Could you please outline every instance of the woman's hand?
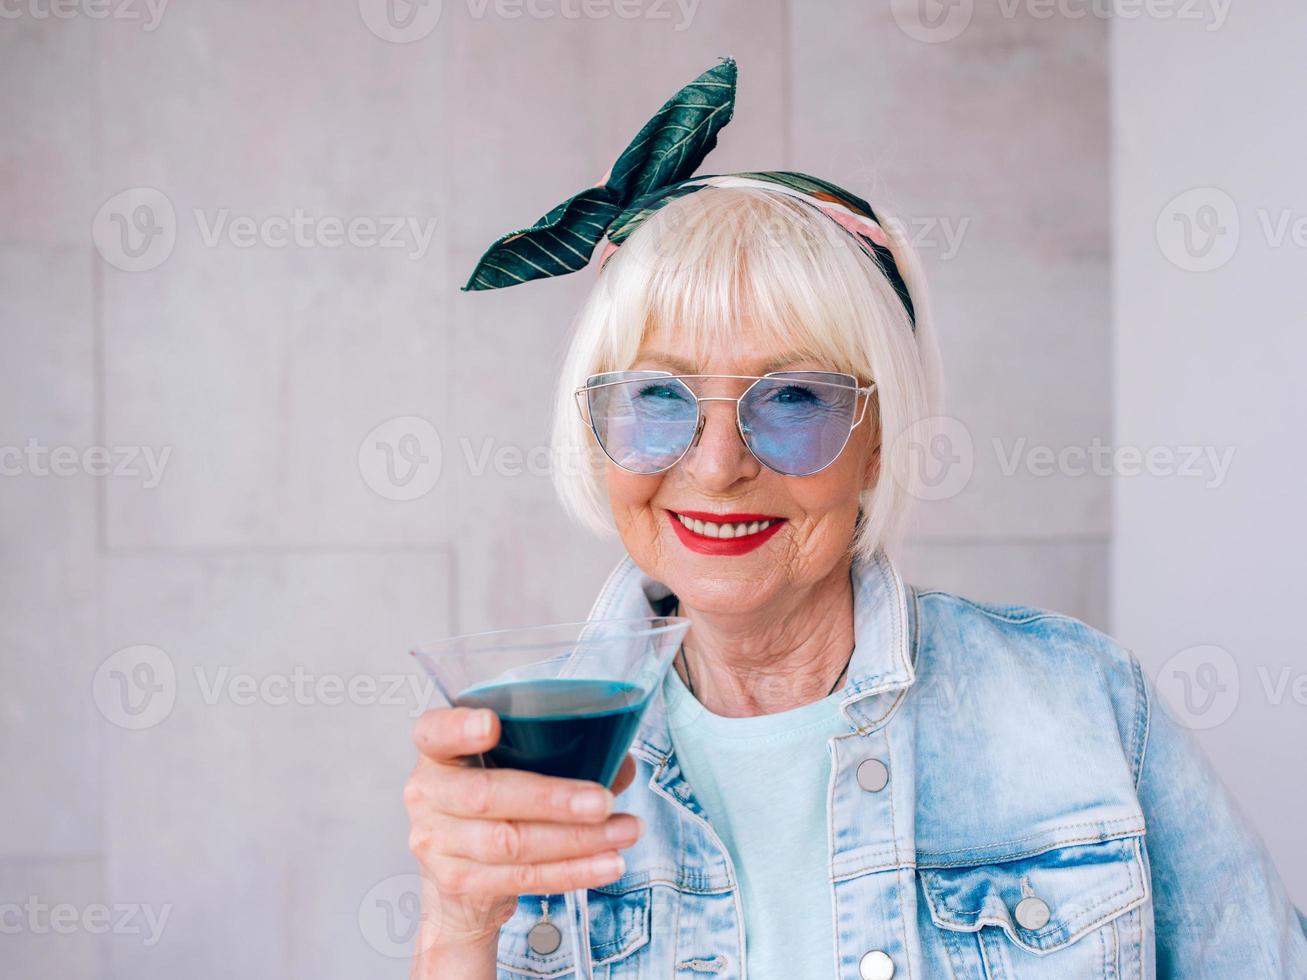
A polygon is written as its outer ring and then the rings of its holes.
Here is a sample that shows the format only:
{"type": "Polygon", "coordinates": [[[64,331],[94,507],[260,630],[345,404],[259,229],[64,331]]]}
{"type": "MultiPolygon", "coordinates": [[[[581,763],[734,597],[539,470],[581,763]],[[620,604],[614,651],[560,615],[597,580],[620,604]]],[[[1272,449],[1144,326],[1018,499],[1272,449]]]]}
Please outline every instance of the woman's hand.
{"type": "Polygon", "coordinates": [[[419,938],[420,960],[446,955],[464,960],[470,950],[488,951],[491,976],[499,929],[511,916],[521,894],[553,894],[610,883],[622,875],[625,865],[617,849],[633,845],[643,831],[642,822],[633,814],[612,814],[614,798],[634,779],[635,763],[627,756],[611,791],[594,782],[551,777],[510,769],[484,769],[468,764],[466,757],[491,749],[500,737],[499,718],[488,709],[446,708],[425,712],[416,725],[413,737],[421,755],[403,791],[410,821],[410,849],[418,860],[425,879],[422,928],[419,938]]]}

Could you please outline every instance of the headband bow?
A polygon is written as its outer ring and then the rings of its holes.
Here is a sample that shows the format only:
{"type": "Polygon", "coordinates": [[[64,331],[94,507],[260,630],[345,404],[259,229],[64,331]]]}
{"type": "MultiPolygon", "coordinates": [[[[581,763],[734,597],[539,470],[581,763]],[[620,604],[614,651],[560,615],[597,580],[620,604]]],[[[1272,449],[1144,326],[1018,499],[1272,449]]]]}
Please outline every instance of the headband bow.
{"type": "Polygon", "coordinates": [[[818,177],[787,171],[744,172],[732,174],[691,176],[716,144],[718,131],[730,121],[734,110],[737,70],[734,58],[725,57],[673,96],[644,126],[599,183],[562,202],[529,227],[500,237],[482,256],[461,291],[503,288],[535,279],[570,274],[587,266],[600,239],[608,237],[600,266],[650,214],[671,201],[705,187],[762,187],[808,201],[842,226],[871,252],[901,299],[916,330],[913,303],[891,251],[888,238],[870,204],[850,192],[818,177]]]}

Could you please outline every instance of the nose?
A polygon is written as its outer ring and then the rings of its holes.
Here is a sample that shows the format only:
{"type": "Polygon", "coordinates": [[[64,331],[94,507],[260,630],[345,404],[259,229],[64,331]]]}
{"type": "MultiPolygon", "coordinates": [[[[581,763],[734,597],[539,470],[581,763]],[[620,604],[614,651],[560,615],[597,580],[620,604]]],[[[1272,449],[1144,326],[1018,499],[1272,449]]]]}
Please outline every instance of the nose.
{"type": "Polygon", "coordinates": [[[744,443],[737,426],[735,399],[700,398],[701,415],[695,438],[682,463],[687,474],[704,492],[719,493],[729,489],[739,481],[756,478],[760,470],[760,465],[744,443]]]}

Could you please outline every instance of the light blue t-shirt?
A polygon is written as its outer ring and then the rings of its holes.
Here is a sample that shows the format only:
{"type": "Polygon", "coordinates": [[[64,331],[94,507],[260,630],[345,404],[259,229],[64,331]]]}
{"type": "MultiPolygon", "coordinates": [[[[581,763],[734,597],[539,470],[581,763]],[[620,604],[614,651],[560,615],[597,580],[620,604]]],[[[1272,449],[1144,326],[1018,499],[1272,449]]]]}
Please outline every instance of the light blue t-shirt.
{"type": "Polygon", "coordinates": [[[674,669],[670,669],[663,688],[673,746],[683,774],[729,853],[739,879],[744,917],[747,972],[751,980],[829,980],[835,970],[832,895],[828,869],[829,853],[827,806],[831,759],[827,740],[850,729],[838,712],[841,693],[780,713],[735,719],[711,713],[690,694],[674,669]]]}

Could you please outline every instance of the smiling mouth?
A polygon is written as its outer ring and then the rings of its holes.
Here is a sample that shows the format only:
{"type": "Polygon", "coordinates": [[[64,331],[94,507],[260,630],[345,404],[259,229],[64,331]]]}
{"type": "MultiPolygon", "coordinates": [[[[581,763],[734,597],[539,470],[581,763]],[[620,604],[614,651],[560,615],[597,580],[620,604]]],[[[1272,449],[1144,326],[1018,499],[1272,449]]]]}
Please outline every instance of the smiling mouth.
{"type": "Polygon", "coordinates": [[[669,511],[672,517],[691,533],[709,540],[727,540],[747,538],[761,533],[786,520],[779,517],[755,514],[736,514],[712,515],[700,512],[681,512],[669,511]]]}
{"type": "Polygon", "coordinates": [[[703,511],[667,511],[668,516],[684,542],[695,550],[705,550],[711,554],[734,554],[752,550],[780,530],[786,519],[770,514],[709,514],[703,511]]]}

